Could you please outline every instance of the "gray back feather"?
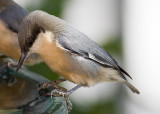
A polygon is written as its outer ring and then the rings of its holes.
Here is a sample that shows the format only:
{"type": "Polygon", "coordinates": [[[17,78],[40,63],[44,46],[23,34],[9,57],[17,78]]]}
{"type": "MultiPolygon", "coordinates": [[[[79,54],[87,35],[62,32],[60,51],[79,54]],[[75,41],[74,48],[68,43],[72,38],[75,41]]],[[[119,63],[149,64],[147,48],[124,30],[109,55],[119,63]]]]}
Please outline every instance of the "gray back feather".
{"type": "Polygon", "coordinates": [[[57,38],[60,45],[66,49],[70,50],[71,52],[76,53],[84,57],[85,58],[90,59],[99,63],[107,67],[112,67],[116,69],[118,69],[118,65],[116,61],[104,50],[101,46],[94,42],[85,35],[72,27],[68,25],[67,25],[64,31],[59,34],[58,38],[57,38]]]}
{"type": "Polygon", "coordinates": [[[127,76],[131,78],[129,74],[119,66],[115,59],[108,53],[99,45],[93,41],[85,35],[69,25],[66,25],[66,26],[63,31],[60,32],[57,37],[58,42],[63,48],[68,50],[73,53],[77,54],[87,59],[89,59],[96,62],[101,65],[105,67],[109,67],[119,71],[122,78],[126,80],[125,75],[124,77],[123,73],[127,75],[127,76]]]}

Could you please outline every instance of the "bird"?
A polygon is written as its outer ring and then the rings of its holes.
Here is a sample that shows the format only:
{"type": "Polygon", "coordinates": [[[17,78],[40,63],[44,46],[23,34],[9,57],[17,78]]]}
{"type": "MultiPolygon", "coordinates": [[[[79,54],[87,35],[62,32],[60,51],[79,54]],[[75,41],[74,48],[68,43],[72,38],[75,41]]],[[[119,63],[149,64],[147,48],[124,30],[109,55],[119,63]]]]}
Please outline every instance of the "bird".
{"type": "MultiPolygon", "coordinates": [[[[39,10],[34,11],[29,13],[23,20],[20,27],[18,34],[18,38],[19,44],[21,51],[21,56],[19,59],[17,67],[17,71],[20,69],[26,57],[32,53],[38,53],[44,61],[49,67],[53,71],[60,75],[66,79],[78,85],[69,91],[68,90],[68,95],[69,95],[81,87],[90,87],[102,82],[114,82],[114,81],[123,83],[130,88],[130,90],[134,93],[140,94],[140,92],[132,85],[127,81],[126,76],[131,78],[129,74],[124,70],[120,66],[112,56],[104,49],[98,44],[91,40],[88,36],[81,32],[65,21],[53,15],[51,15],[43,11],[39,10]]],[[[57,93],[59,91],[53,91],[53,93],[57,93]]]]}
{"type": "MultiPolygon", "coordinates": [[[[4,57],[9,57],[17,61],[19,58],[21,53],[20,52],[20,48],[18,42],[18,35],[19,27],[23,19],[29,12],[13,1],[11,0],[0,0],[0,42],[0,53],[2,53],[4,57]]],[[[25,62],[26,65],[32,65],[37,64],[43,61],[38,54],[31,54],[25,62]]],[[[12,60],[11,62],[10,60],[11,64],[13,64],[12,60]]],[[[10,66],[9,63],[8,65],[10,66]]]]}

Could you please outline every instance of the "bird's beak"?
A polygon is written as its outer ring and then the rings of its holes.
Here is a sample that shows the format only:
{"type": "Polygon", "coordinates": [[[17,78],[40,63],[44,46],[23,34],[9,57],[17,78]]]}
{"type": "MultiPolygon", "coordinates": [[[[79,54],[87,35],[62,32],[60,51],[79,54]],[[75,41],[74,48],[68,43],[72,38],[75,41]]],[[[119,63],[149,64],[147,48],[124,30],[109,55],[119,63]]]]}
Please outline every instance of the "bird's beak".
{"type": "Polygon", "coordinates": [[[21,67],[28,53],[28,52],[24,53],[21,53],[21,54],[20,58],[18,62],[16,71],[18,71],[21,67]]]}

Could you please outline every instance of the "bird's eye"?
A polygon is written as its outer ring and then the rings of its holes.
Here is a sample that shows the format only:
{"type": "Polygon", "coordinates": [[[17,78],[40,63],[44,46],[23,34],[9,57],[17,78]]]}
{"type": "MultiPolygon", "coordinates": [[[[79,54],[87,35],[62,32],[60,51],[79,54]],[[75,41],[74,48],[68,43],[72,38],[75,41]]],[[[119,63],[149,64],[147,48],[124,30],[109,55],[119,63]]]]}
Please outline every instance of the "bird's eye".
{"type": "Polygon", "coordinates": [[[32,46],[33,42],[34,41],[30,41],[29,44],[29,46],[32,46]]]}

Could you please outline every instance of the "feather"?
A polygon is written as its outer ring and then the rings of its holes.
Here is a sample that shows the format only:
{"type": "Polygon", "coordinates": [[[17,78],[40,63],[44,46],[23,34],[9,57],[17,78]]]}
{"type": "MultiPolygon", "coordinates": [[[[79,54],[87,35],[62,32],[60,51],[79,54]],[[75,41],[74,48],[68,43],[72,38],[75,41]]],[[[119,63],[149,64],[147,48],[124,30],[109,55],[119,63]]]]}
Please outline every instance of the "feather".
{"type": "Polygon", "coordinates": [[[118,65],[115,61],[101,46],[94,42],[85,35],[77,30],[68,25],[65,29],[58,34],[57,39],[58,43],[64,48],[72,52],[77,54],[78,53],[79,55],[97,62],[105,66],[109,67],[113,67],[117,69],[118,69],[118,65]],[[73,32],[68,32],[71,31],[73,32]]]}
{"type": "Polygon", "coordinates": [[[89,59],[103,66],[103,67],[107,67],[112,68],[119,71],[121,75],[122,78],[126,80],[125,76],[123,74],[127,75],[128,77],[132,79],[130,75],[124,70],[120,67],[116,61],[108,52],[104,50],[101,46],[94,42],[89,38],[85,35],[74,28],[68,25],[67,25],[63,31],[57,36],[57,41],[60,46],[69,51],[72,53],[77,54],[80,56],[85,57],[83,58],[89,59]],[[71,31],[73,32],[70,32],[71,31]]]}
{"type": "Polygon", "coordinates": [[[0,0],[0,20],[2,20],[8,28],[14,32],[18,33],[19,28],[20,24],[25,16],[28,14],[28,11],[23,8],[14,2],[15,1],[9,0],[0,0]]]}

